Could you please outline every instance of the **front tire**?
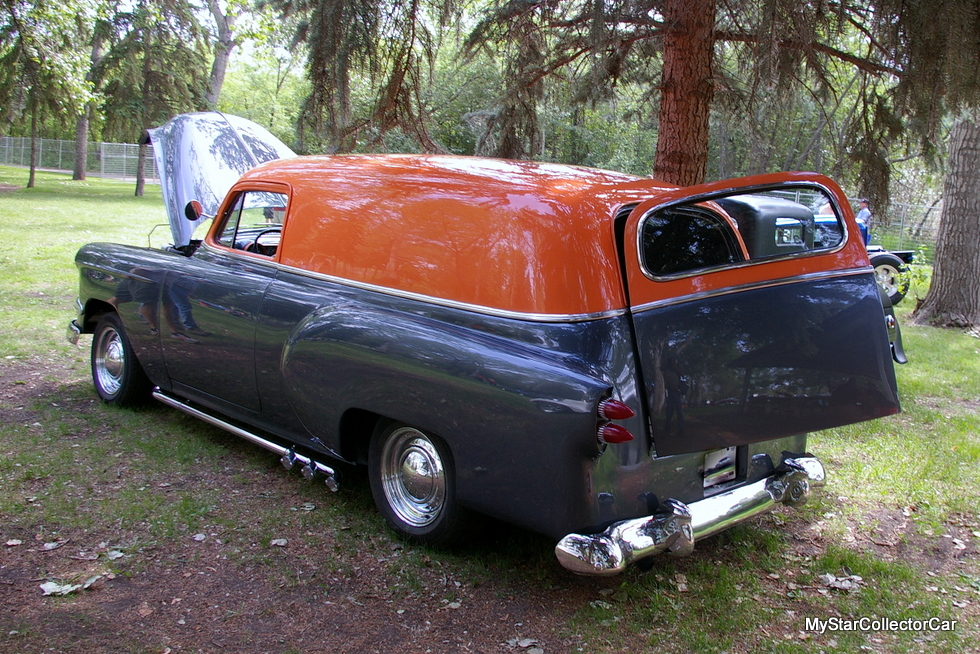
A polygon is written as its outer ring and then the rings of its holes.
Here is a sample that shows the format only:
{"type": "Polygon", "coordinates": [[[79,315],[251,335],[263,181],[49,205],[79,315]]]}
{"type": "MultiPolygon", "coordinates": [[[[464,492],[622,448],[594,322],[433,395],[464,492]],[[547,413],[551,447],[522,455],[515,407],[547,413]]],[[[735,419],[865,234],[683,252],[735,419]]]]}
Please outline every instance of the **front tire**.
{"type": "Polygon", "coordinates": [[[402,423],[382,423],[376,429],[371,440],[368,463],[370,484],[375,503],[391,529],[410,542],[439,546],[448,546],[459,542],[466,533],[470,513],[456,503],[455,470],[451,453],[447,445],[436,436],[402,423]]]}
{"type": "Polygon", "coordinates": [[[876,280],[879,285],[884,291],[891,301],[892,305],[897,305],[905,296],[909,287],[908,271],[905,262],[896,255],[888,253],[881,253],[871,257],[871,263],[874,268],[876,280]]]}
{"type": "Polygon", "coordinates": [[[104,402],[123,407],[129,407],[143,405],[149,400],[152,387],[133,350],[120,320],[114,312],[102,316],[98,323],[93,336],[91,355],[91,364],[94,386],[99,396],[104,402]]]}

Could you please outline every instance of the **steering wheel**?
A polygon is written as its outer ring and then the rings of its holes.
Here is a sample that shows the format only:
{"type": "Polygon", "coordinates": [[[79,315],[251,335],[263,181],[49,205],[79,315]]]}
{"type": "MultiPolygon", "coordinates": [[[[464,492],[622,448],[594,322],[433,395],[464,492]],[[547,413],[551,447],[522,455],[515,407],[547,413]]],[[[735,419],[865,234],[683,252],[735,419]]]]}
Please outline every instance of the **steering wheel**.
{"type": "Polygon", "coordinates": [[[276,233],[281,234],[281,227],[277,227],[264,230],[257,234],[255,238],[245,249],[248,251],[268,256],[272,256],[279,245],[263,245],[260,241],[264,235],[276,233]]]}

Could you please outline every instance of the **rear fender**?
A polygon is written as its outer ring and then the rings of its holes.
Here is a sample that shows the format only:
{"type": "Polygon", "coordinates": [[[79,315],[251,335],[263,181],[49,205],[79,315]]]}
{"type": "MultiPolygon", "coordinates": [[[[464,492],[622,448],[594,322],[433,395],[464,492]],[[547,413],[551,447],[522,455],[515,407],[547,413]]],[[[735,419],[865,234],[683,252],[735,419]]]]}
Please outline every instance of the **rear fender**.
{"type": "Polygon", "coordinates": [[[473,509],[548,533],[558,534],[570,524],[582,524],[588,500],[585,489],[588,464],[599,453],[596,438],[596,406],[610,390],[610,382],[589,374],[580,360],[576,365],[546,349],[514,341],[470,327],[411,313],[359,303],[331,306],[315,311],[298,325],[286,344],[282,361],[283,388],[291,406],[307,431],[324,441],[329,450],[351,452],[340,440],[341,419],[353,409],[396,420],[436,433],[448,443],[455,460],[460,501],[473,509]]]}

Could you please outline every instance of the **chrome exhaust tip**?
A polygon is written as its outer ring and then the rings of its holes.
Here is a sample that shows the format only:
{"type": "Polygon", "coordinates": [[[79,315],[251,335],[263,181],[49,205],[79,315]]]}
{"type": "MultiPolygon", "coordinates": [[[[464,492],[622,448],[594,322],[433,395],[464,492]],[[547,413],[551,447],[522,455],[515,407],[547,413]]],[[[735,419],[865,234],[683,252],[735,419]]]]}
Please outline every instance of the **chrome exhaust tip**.
{"type": "Polygon", "coordinates": [[[182,411],[190,415],[238,436],[280,456],[280,462],[286,470],[291,470],[297,463],[302,465],[301,473],[306,479],[311,480],[318,474],[324,475],[326,486],[333,492],[337,492],[339,488],[336,478],[336,474],[333,469],[308,457],[296,453],[293,449],[284,447],[263,437],[232,424],[216,416],[191,406],[187,402],[168,394],[156,387],[153,392],[153,397],[164,404],[182,411]]]}

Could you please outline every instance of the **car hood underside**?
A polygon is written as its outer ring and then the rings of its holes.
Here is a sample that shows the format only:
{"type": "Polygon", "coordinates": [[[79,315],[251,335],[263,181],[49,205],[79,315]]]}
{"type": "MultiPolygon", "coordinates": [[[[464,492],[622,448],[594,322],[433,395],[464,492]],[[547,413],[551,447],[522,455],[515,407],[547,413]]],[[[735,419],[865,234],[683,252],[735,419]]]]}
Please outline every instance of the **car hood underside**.
{"type": "Polygon", "coordinates": [[[148,131],[148,141],[154,145],[154,155],[175,247],[188,244],[196,226],[205,219],[215,215],[226,193],[242,174],[260,164],[271,160],[296,156],[294,152],[263,127],[241,117],[214,112],[178,115],[160,127],[148,131]],[[200,201],[204,215],[195,222],[186,218],[184,212],[186,204],[192,200],[200,201]]]}

